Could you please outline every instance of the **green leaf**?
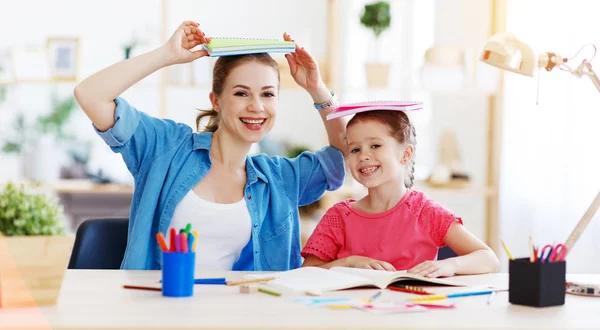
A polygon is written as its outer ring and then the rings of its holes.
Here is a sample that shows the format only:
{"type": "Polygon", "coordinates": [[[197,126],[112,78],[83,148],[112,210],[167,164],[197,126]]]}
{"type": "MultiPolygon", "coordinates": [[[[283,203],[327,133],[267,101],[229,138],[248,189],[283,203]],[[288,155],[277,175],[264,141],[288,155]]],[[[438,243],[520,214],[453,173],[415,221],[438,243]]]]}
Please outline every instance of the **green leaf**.
{"type": "Polygon", "coordinates": [[[62,207],[55,198],[48,195],[32,193],[27,193],[22,187],[18,188],[12,183],[8,183],[0,194],[0,231],[3,235],[10,236],[33,235],[55,235],[64,233],[64,212],[62,207]]]}
{"type": "Polygon", "coordinates": [[[379,38],[382,32],[383,32],[389,28],[391,24],[391,17],[390,6],[387,1],[381,1],[374,3],[365,5],[364,10],[360,19],[361,24],[370,29],[375,33],[376,38],[379,38]]]}
{"type": "Polygon", "coordinates": [[[17,153],[21,152],[22,147],[22,143],[20,143],[9,141],[10,142],[5,142],[5,143],[2,148],[2,151],[5,153],[17,153]]]}

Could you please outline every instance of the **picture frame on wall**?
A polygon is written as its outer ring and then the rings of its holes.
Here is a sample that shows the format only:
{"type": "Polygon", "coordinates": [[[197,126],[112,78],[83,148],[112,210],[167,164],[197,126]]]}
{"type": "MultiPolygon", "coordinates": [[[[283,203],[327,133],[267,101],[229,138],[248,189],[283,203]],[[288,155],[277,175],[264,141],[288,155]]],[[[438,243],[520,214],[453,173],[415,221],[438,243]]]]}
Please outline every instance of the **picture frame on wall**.
{"type": "Polygon", "coordinates": [[[79,62],[79,38],[48,38],[47,42],[49,65],[50,80],[71,81],[77,81],[79,62]]]}

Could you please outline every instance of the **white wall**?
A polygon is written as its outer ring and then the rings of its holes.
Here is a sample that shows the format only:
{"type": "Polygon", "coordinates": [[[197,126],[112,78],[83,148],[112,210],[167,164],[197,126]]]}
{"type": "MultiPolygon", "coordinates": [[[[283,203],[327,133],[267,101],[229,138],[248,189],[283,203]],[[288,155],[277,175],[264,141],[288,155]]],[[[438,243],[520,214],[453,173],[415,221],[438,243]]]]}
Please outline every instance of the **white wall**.
{"type": "MultiPolygon", "coordinates": [[[[567,72],[557,69],[547,72],[542,69],[538,79],[509,73],[505,74],[503,149],[500,198],[501,235],[516,257],[526,257],[528,253],[528,237],[532,237],[538,246],[563,242],[567,239],[600,190],[600,156],[598,145],[600,138],[600,94],[586,76],[579,79],[567,72]]],[[[568,64],[576,68],[584,58],[590,58],[594,52],[588,47],[575,58],[572,57],[586,44],[600,45],[600,37],[590,23],[596,21],[600,3],[593,0],[577,0],[569,3],[569,9],[573,9],[576,15],[566,14],[562,2],[554,0],[545,2],[545,13],[535,18],[537,24],[532,24],[532,14],[539,11],[538,3],[532,0],[507,1],[507,30],[532,47],[534,53],[551,52],[570,58],[568,64]]],[[[567,258],[567,272],[572,273],[600,273],[600,265],[597,261],[600,250],[600,213],[596,213],[567,258]]],[[[597,58],[590,63],[597,68],[597,58]]]]}
{"type": "MultiPolygon", "coordinates": [[[[425,102],[425,110],[412,115],[418,130],[417,176],[424,179],[436,162],[439,133],[450,127],[457,133],[467,171],[478,185],[485,182],[485,136],[487,105],[485,96],[465,93],[431,93],[419,89],[418,75],[425,50],[435,44],[462,47],[479,47],[487,36],[489,29],[489,1],[467,0],[392,0],[392,28],[383,34],[383,50],[378,58],[393,62],[389,90],[367,90],[365,83],[364,63],[372,54],[368,49],[373,47],[371,32],[360,26],[359,15],[366,0],[342,0],[337,14],[342,41],[339,61],[341,78],[339,94],[341,102],[375,99],[417,99],[425,102]]],[[[43,47],[48,36],[75,36],[81,39],[81,79],[124,58],[122,46],[136,34],[145,43],[133,51],[134,55],[160,46],[161,0],[97,1],[58,0],[50,2],[38,0],[0,0],[0,6],[12,9],[0,12],[0,31],[20,31],[0,34],[0,49],[29,46],[43,47]]],[[[167,26],[172,30],[184,19],[198,20],[209,35],[229,35],[278,37],[286,30],[319,59],[326,54],[326,1],[314,0],[299,3],[293,0],[227,1],[212,1],[170,0],[167,26]],[[272,7],[280,8],[281,16],[270,15],[272,7]],[[228,8],[226,20],[220,13],[221,8],[228,8]]],[[[308,96],[302,89],[286,89],[281,92],[279,121],[271,133],[272,137],[317,147],[325,143],[325,132],[308,96]]],[[[31,115],[50,111],[48,94],[52,89],[65,96],[72,93],[73,83],[62,83],[54,86],[22,85],[11,87],[11,99],[0,107],[0,125],[6,124],[17,108],[31,115]]],[[[208,107],[208,89],[204,87],[169,87],[167,117],[193,125],[197,108],[208,107]]],[[[73,121],[73,129],[83,138],[94,141],[92,168],[102,168],[118,180],[127,181],[129,176],[119,156],[113,154],[94,134],[87,118],[80,111],[73,121]]],[[[431,195],[463,217],[468,227],[479,237],[485,236],[483,198],[429,191],[431,195]]],[[[154,74],[123,95],[141,110],[156,115],[159,109],[158,75],[154,74]]],[[[0,179],[17,176],[18,168],[13,162],[7,167],[8,157],[2,155],[3,160],[0,164],[0,179]]]]}
{"type": "MultiPolygon", "coordinates": [[[[488,94],[471,91],[464,92],[458,91],[433,93],[432,117],[435,118],[431,129],[439,134],[431,140],[437,145],[440,133],[447,129],[451,129],[457,136],[465,169],[472,179],[473,186],[482,187],[486,185],[487,125],[488,106],[488,94]]],[[[435,0],[435,44],[439,46],[457,47],[467,49],[479,49],[490,35],[491,1],[473,0],[435,0]]],[[[440,196],[441,201],[451,206],[453,210],[462,216],[468,229],[481,239],[485,239],[485,198],[480,195],[456,195],[440,196]]]]}
{"type": "MultiPolygon", "coordinates": [[[[143,43],[133,51],[133,56],[160,46],[162,9],[160,0],[94,1],[59,0],[53,1],[31,0],[18,1],[10,0],[0,0],[0,45],[0,51],[27,47],[44,48],[48,37],[78,37],[81,43],[79,80],[125,58],[123,46],[135,36],[143,43]]],[[[173,0],[168,2],[167,26],[171,32],[185,19],[197,20],[210,36],[231,36],[281,38],[284,31],[290,33],[298,43],[306,47],[320,60],[325,56],[327,2],[318,0],[304,1],[301,7],[293,0],[227,1],[193,1],[173,0]],[[279,9],[279,15],[270,14],[275,7],[279,9]],[[305,24],[309,19],[313,23],[305,24]]],[[[315,148],[321,147],[327,140],[320,118],[312,106],[312,99],[300,88],[281,90],[279,121],[271,133],[272,137],[315,148]]],[[[0,108],[0,128],[4,128],[11,123],[16,112],[23,111],[31,118],[51,110],[49,94],[53,91],[64,97],[71,95],[75,83],[52,84],[21,84],[9,87],[9,98],[0,108]]],[[[119,156],[112,153],[95,134],[88,119],[79,110],[72,122],[71,128],[83,139],[94,141],[91,163],[93,169],[101,168],[118,181],[130,182],[131,178],[119,156]]],[[[209,89],[206,85],[198,87],[168,87],[167,117],[195,126],[196,108],[205,108],[209,106],[208,97],[209,89]]],[[[124,93],[124,97],[137,108],[152,115],[158,115],[160,103],[159,74],[155,73],[124,93]]],[[[16,179],[19,175],[19,165],[14,157],[0,154],[4,161],[0,163],[0,179],[16,179]]],[[[211,59],[203,59],[208,65],[203,66],[206,82],[210,82],[211,59]]],[[[45,161],[55,161],[61,158],[56,157],[45,161]]],[[[185,71],[191,67],[180,67],[185,71]]],[[[281,55],[278,60],[286,60],[281,55]]]]}

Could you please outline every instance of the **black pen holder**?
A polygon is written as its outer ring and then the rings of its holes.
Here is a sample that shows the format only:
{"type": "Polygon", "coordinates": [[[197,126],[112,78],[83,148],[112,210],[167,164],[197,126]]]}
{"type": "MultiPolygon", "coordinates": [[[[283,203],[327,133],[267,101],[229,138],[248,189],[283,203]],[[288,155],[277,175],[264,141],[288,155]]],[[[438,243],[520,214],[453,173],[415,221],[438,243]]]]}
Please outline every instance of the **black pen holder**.
{"type": "Polygon", "coordinates": [[[566,280],[566,261],[542,263],[539,262],[531,263],[529,258],[521,258],[509,261],[509,302],[513,304],[537,307],[544,307],[564,305],[565,300],[566,280]]]}

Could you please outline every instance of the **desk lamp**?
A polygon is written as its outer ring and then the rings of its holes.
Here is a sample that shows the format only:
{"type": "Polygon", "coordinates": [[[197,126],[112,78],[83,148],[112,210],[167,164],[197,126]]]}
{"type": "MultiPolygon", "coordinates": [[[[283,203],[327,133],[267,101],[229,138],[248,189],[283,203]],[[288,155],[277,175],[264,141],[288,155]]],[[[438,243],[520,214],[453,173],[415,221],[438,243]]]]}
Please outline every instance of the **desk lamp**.
{"type": "MultiPolygon", "coordinates": [[[[562,57],[554,53],[548,52],[541,53],[537,59],[531,47],[521,41],[512,34],[504,32],[496,34],[490,37],[484,45],[480,57],[481,61],[495,67],[528,76],[533,76],[536,68],[545,68],[548,72],[557,67],[561,70],[569,72],[578,77],[588,76],[600,93],[600,80],[593,70],[589,61],[595,56],[596,48],[593,44],[594,53],[590,59],[585,59],[574,69],[567,64],[570,59],[562,57]]],[[[581,234],[587,226],[600,206],[600,191],[582,218],[565,243],[568,255],[581,234]]],[[[582,48],[575,56],[581,52],[582,48]]]]}
{"type": "MultiPolygon", "coordinates": [[[[550,52],[540,53],[537,59],[531,47],[517,39],[512,33],[499,33],[489,38],[485,44],[480,56],[481,61],[490,65],[509,71],[528,76],[533,76],[536,67],[545,68],[548,72],[556,67],[564,71],[570,72],[577,77],[588,76],[600,93],[600,80],[593,70],[591,65],[588,59],[584,59],[576,68],[572,68],[567,64],[569,59],[550,52]]],[[[592,45],[594,51],[593,58],[596,52],[596,47],[592,45]]]]}

